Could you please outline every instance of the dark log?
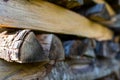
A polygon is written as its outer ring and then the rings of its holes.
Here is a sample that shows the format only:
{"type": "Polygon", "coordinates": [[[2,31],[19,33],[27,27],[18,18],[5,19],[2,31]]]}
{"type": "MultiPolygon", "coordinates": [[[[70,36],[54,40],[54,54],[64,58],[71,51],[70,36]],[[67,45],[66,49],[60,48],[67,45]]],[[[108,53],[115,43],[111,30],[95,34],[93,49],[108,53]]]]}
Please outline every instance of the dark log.
{"type": "Polygon", "coordinates": [[[0,43],[1,41],[0,48],[0,58],[1,58],[10,62],[14,62],[13,61],[20,63],[26,63],[35,62],[44,61],[48,61],[48,57],[45,54],[42,47],[39,43],[34,33],[29,30],[19,30],[15,31],[11,30],[7,30],[5,31],[0,33],[0,43]]]}
{"type": "Polygon", "coordinates": [[[94,79],[97,80],[119,80],[119,77],[118,79],[115,73],[113,73],[111,74],[99,79],[94,79]]]}
{"type": "Polygon", "coordinates": [[[111,20],[100,23],[110,28],[116,33],[117,33],[118,36],[120,32],[120,14],[118,14],[114,16],[111,18],[111,20]]]}
{"type": "Polygon", "coordinates": [[[104,0],[92,0],[97,4],[105,4],[106,8],[107,8],[108,12],[109,13],[111,17],[116,15],[116,14],[112,7],[104,0]]]}
{"type": "Polygon", "coordinates": [[[103,42],[96,42],[96,45],[95,52],[97,56],[108,58],[115,58],[115,57],[120,50],[120,48],[119,43],[117,43],[113,41],[105,41],[103,42]]]}
{"type": "Polygon", "coordinates": [[[75,66],[77,66],[79,68],[78,69],[77,70],[73,69],[72,69],[70,64],[66,62],[57,62],[56,66],[52,69],[51,73],[47,76],[48,80],[53,80],[51,79],[58,80],[67,80],[65,79],[72,80],[94,80],[108,75],[114,72],[115,71],[120,69],[120,65],[117,65],[120,63],[114,60],[99,60],[101,61],[97,61],[96,60],[95,65],[89,65],[88,68],[85,64],[84,66],[79,64],[75,66]],[[79,67],[81,67],[85,68],[83,69],[85,70],[81,69],[79,67]]]}
{"type": "Polygon", "coordinates": [[[45,63],[36,63],[26,64],[10,63],[3,60],[0,60],[0,80],[63,80],[67,79],[71,80],[75,79],[76,80],[92,80],[100,78],[108,75],[115,71],[120,69],[120,66],[117,64],[120,63],[114,60],[105,60],[97,61],[96,60],[95,65],[83,66],[81,64],[75,65],[77,67],[73,68],[71,67],[74,65],[69,64],[66,60],[66,62],[61,61],[63,62],[57,62],[55,66],[54,66],[52,70],[49,68],[52,67],[48,65],[47,67],[43,66],[47,63],[43,62],[45,63]],[[46,71],[50,71],[50,73],[48,72],[46,71]],[[84,67],[84,71],[83,69],[84,67]]]}
{"type": "Polygon", "coordinates": [[[111,16],[110,16],[108,11],[105,5],[106,4],[98,4],[96,5],[91,8],[87,10],[86,15],[87,16],[91,19],[98,22],[102,22],[110,20],[111,16]]]}
{"type": "Polygon", "coordinates": [[[75,58],[76,56],[76,59],[81,56],[86,55],[84,56],[95,57],[95,54],[93,49],[94,49],[92,45],[93,45],[91,41],[92,40],[87,39],[83,41],[77,40],[66,41],[64,42],[64,46],[66,57],[75,58]]]}
{"type": "MultiPolygon", "coordinates": [[[[83,67],[85,67],[83,72],[79,68],[77,71],[71,67],[73,66],[66,62],[61,61],[63,62],[57,62],[55,66],[52,70],[50,69],[51,73],[47,72],[49,70],[50,66],[46,67],[43,65],[47,63],[37,63],[25,64],[11,63],[5,62],[7,61],[0,60],[0,80],[54,80],[52,79],[57,80],[62,80],[66,79],[73,80],[73,79],[78,80],[91,80],[100,78],[108,75],[117,70],[119,70],[120,66],[119,67],[118,62],[109,60],[103,60],[100,62],[95,62],[96,66],[92,65],[87,66],[89,67],[82,66],[83,67]]],[[[75,66],[82,67],[80,66],[82,65],[77,65],[75,66]]]]}

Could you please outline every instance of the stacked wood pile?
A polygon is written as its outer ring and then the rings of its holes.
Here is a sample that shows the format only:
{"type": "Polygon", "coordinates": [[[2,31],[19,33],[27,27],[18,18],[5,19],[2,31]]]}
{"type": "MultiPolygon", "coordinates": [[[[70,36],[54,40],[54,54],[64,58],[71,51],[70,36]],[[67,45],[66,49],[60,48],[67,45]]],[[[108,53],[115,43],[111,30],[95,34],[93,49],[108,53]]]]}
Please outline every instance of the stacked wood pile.
{"type": "Polygon", "coordinates": [[[119,10],[120,6],[120,1],[118,0],[112,1],[114,0],[0,0],[0,58],[0,80],[120,80],[120,63],[119,65],[120,57],[120,26],[119,22],[120,12],[119,10]]]}

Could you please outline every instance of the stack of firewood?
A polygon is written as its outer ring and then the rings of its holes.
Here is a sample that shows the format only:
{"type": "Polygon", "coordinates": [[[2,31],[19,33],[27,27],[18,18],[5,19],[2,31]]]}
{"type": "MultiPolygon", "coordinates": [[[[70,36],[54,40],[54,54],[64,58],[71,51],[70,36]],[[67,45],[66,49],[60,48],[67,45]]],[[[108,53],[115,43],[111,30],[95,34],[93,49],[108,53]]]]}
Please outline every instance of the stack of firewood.
{"type": "Polygon", "coordinates": [[[119,80],[120,76],[119,71],[120,67],[119,63],[120,59],[120,32],[119,15],[120,1],[118,0],[112,1],[114,0],[0,0],[0,43],[0,80],[110,80],[108,79],[115,80],[119,80]]]}

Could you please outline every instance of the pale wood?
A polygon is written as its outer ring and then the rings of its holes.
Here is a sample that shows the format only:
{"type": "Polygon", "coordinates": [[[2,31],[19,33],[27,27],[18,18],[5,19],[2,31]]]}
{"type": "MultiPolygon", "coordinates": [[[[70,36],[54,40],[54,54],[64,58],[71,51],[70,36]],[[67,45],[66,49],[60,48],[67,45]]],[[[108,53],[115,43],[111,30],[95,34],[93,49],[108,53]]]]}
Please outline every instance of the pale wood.
{"type": "Polygon", "coordinates": [[[0,48],[0,58],[1,58],[7,61],[12,62],[14,61],[20,63],[26,63],[35,62],[48,61],[48,56],[46,56],[41,45],[39,43],[34,33],[29,30],[19,30],[15,31],[9,30],[5,30],[5,31],[0,33],[0,43],[1,41],[0,48]]]}
{"type": "Polygon", "coordinates": [[[69,34],[86,37],[98,39],[96,40],[108,40],[112,38],[113,33],[108,29],[103,26],[96,23],[90,21],[84,17],[80,15],[66,9],[60,7],[48,2],[40,0],[10,0],[6,2],[2,0],[0,0],[0,25],[1,27],[18,28],[26,28],[36,30],[51,32],[67,34],[69,34]]]}

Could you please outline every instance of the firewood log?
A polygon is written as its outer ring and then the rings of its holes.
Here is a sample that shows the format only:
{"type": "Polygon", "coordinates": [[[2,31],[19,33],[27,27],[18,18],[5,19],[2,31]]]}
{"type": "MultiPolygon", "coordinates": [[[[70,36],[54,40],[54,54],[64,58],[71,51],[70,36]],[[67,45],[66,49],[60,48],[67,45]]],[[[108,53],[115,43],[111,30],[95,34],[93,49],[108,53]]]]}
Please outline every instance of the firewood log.
{"type": "Polygon", "coordinates": [[[10,63],[0,59],[0,80],[35,80],[39,79],[40,80],[44,80],[44,78],[47,74],[48,73],[47,70],[49,70],[50,65],[48,68],[44,66],[46,65],[44,64],[47,64],[47,62],[32,63],[26,64],[12,63],[10,63]]]}
{"type": "Polygon", "coordinates": [[[60,39],[56,36],[53,34],[37,34],[36,36],[39,42],[43,48],[44,51],[47,56],[48,54],[49,59],[52,60],[64,60],[65,59],[65,55],[62,43],[60,39]]]}
{"type": "Polygon", "coordinates": [[[98,22],[102,22],[107,21],[111,19],[111,16],[110,16],[108,11],[105,5],[106,4],[98,4],[94,6],[86,11],[86,13],[87,17],[88,17],[93,20],[98,22]]]}
{"type": "Polygon", "coordinates": [[[106,76],[112,73],[117,70],[119,71],[120,66],[119,64],[118,66],[119,62],[112,60],[102,60],[100,61],[96,61],[94,66],[91,66],[91,65],[87,68],[86,68],[88,66],[83,66],[80,64],[76,65],[77,69],[78,68],[77,70],[73,70],[70,65],[66,62],[57,62],[56,66],[52,69],[51,73],[49,73],[48,77],[47,75],[48,79],[62,80],[65,79],[73,80],[71,79],[80,80],[93,80],[98,79],[102,77],[106,76]],[[85,68],[84,70],[82,69],[81,71],[79,67],[81,67],[81,66],[85,68]]]}
{"type": "Polygon", "coordinates": [[[20,63],[26,63],[35,62],[44,61],[48,61],[48,58],[45,54],[42,47],[39,43],[34,33],[29,30],[22,30],[18,31],[20,30],[15,31],[7,30],[5,31],[0,33],[0,43],[1,41],[0,48],[0,58],[1,58],[10,62],[14,62],[13,61],[20,63]]]}
{"type": "Polygon", "coordinates": [[[83,57],[84,56],[95,57],[94,48],[93,49],[91,40],[85,39],[84,41],[76,40],[72,40],[66,41],[62,44],[64,44],[65,53],[67,58],[68,57],[74,59],[76,58],[77,59],[81,58],[81,55],[83,57]]]}
{"type": "Polygon", "coordinates": [[[105,21],[98,22],[101,24],[107,26],[107,27],[112,29],[113,31],[119,35],[120,31],[120,14],[118,14],[114,16],[110,19],[111,20],[105,21]]]}
{"type": "MultiPolygon", "coordinates": [[[[34,80],[32,79],[37,80],[37,79],[40,80],[47,80],[45,79],[49,80],[56,79],[54,80],[69,79],[73,79],[80,80],[78,79],[85,80],[89,80],[87,79],[92,80],[97,79],[108,75],[115,71],[115,70],[119,70],[120,65],[116,65],[118,64],[118,62],[109,60],[101,60],[101,62],[97,62],[99,63],[97,65],[92,67],[93,66],[90,66],[86,69],[84,71],[78,70],[79,71],[74,71],[69,64],[70,63],[65,62],[61,61],[63,62],[58,62],[54,65],[56,66],[52,68],[50,73],[47,72],[47,70],[48,70],[50,66],[46,67],[42,65],[44,65],[44,63],[36,63],[26,64],[10,63],[3,60],[0,60],[0,80],[34,80]],[[66,76],[68,77],[63,77],[66,76]]],[[[80,65],[77,66],[80,67],[80,65]]]]}
{"type": "Polygon", "coordinates": [[[2,0],[0,0],[0,12],[1,10],[0,17],[0,27],[17,28],[25,28],[29,29],[36,30],[44,31],[57,33],[68,34],[80,36],[91,38],[94,38],[98,40],[107,40],[111,39],[113,35],[112,31],[111,31],[105,27],[101,25],[90,21],[84,17],[80,15],[66,9],[60,7],[48,2],[39,0],[19,0],[10,0],[6,2],[2,0]]]}
{"type": "Polygon", "coordinates": [[[113,41],[105,41],[103,42],[96,42],[96,45],[95,52],[97,56],[108,58],[115,58],[117,54],[120,50],[120,48],[119,43],[117,43],[113,41]]]}
{"type": "Polygon", "coordinates": [[[10,29],[6,30],[8,29],[3,29],[4,31],[2,32],[1,30],[0,37],[0,42],[1,40],[0,49],[0,58],[4,59],[11,62],[15,61],[16,62],[23,63],[38,62],[52,60],[63,60],[64,58],[64,50],[61,42],[59,38],[56,36],[52,34],[34,34],[32,31],[28,30],[18,30],[10,29]]]}
{"type": "Polygon", "coordinates": [[[100,4],[105,4],[108,11],[111,16],[114,16],[116,13],[115,12],[110,5],[106,2],[104,1],[106,0],[93,0],[95,3],[100,4]]]}

